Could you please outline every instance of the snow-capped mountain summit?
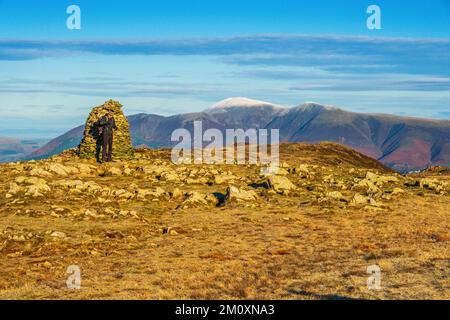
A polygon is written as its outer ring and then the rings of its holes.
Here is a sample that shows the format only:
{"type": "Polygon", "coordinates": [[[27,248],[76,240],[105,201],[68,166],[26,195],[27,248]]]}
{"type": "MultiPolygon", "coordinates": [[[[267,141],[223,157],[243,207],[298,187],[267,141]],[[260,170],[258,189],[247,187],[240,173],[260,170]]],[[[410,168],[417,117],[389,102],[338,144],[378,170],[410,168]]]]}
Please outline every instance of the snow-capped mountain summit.
{"type": "Polygon", "coordinates": [[[213,117],[227,128],[261,128],[263,127],[276,116],[282,113],[286,108],[275,104],[263,101],[255,100],[243,97],[233,97],[221,101],[215,104],[204,112],[213,117]]]}
{"type": "Polygon", "coordinates": [[[214,112],[221,111],[232,108],[262,108],[281,109],[285,109],[282,106],[267,102],[251,99],[244,97],[231,97],[218,102],[206,110],[206,112],[214,112]]]}
{"type": "Polygon", "coordinates": [[[339,110],[339,108],[335,106],[331,105],[325,105],[312,101],[307,101],[297,107],[298,108],[304,109],[317,108],[322,108],[326,110],[339,110]]]}
{"type": "MultiPolygon", "coordinates": [[[[299,142],[315,142],[328,141],[343,144],[379,160],[385,164],[402,172],[422,169],[432,165],[448,165],[450,158],[450,120],[436,120],[411,118],[392,115],[366,114],[351,112],[329,105],[312,102],[307,102],[291,108],[284,108],[276,104],[245,98],[229,98],[217,103],[205,111],[173,115],[165,117],[152,114],[140,114],[129,117],[130,127],[134,145],[165,146],[172,146],[171,135],[174,130],[181,128],[193,132],[193,121],[202,121],[203,130],[218,129],[225,135],[226,129],[279,129],[280,141],[299,142]],[[415,147],[411,154],[411,146],[415,147]]],[[[76,147],[82,138],[84,126],[80,126],[53,140],[43,147],[33,152],[28,158],[41,158],[51,156],[69,148],[76,147]]]]}

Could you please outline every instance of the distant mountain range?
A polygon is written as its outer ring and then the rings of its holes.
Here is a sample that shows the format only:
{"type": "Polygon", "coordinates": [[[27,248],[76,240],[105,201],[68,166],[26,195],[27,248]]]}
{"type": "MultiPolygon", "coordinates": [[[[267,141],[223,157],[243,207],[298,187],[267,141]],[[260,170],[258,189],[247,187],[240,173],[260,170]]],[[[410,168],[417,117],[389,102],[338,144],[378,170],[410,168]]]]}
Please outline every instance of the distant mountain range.
{"type": "Polygon", "coordinates": [[[24,140],[13,138],[4,137],[0,137],[0,162],[7,162],[14,161],[22,159],[34,151],[35,151],[44,145],[48,140],[38,139],[30,139],[24,140]]]}
{"type": "MultiPolygon", "coordinates": [[[[271,103],[244,98],[229,98],[218,103],[202,112],[165,116],[150,114],[140,114],[129,116],[130,127],[134,145],[146,145],[152,147],[173,145],[170,139],[173,129],[184,128],[192,132],[194,120],[203,120],[203,130],[214,128],[221,130],[237,128],[247,129],[254,128],[280,129],[280,141],[317,143],[323,141],[335,142],[352,148],[380,161],[391,168],[402,172],[422,169],[434,165],[450,166],[450,121],[425,119],[379,114],[367,114],[350,112],[335,107],[309,102],[293,108],[287,108],[271,103]]],[[[76,147],[82,138],[83,125],[71,130],[32,153],[28,158],[44,158],[58,153],[66,149],[76,147]]]]}

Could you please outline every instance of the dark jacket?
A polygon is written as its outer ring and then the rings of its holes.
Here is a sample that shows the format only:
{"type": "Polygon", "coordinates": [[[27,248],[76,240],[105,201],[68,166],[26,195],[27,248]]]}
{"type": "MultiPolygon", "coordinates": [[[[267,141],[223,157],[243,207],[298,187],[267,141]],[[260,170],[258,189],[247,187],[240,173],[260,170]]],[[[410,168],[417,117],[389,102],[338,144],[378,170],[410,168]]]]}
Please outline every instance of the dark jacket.
{"type": "Polygon", "coordinates": [[[100,134],[107,135],[112,134],[113,132],[113,130],[117,130],[117,128],[114,117],[110,118],[109,119],[106,115],[102,117],[101,117],[99,121],[100,133],[100,134]]]}

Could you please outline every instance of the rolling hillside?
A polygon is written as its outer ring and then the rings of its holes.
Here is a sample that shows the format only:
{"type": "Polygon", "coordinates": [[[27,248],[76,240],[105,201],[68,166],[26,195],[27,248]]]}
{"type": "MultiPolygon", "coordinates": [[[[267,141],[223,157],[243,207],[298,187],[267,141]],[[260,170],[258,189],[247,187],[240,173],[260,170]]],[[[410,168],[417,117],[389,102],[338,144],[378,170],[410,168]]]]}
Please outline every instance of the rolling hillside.
{"type": "MultiPolygon", "coordinates": [[[[176,128],[186,128],[192,132],[193,120],[203,120],[203,129],[216,128],[224,132],[225,128],[280,128],[280,140],[290,142],[308,142],[315,143],[323,141],[335,142],[352,148],[380,161],[386,165],[399,171],[409,171],[421,169],[434,165],[450,166],[450,121],[424,119],[378,114],[367,114],[350,112],[331,106],[326,106],[311,102],[292,108],[284,108],[275,104],[243,98],[229,98],[218,103],[202,112],[182,114],[165,117],[151,114],[138,114],[129,117],[134,146],[143,145],[154,147],[171,145],[170,136],[176,128]]],[[[53,140],[43,147],[31,154],[30,158],[44,158],[58,153],[65,149],[76,147],[81,139],[83,127],[80,126],[53,140]]]]}

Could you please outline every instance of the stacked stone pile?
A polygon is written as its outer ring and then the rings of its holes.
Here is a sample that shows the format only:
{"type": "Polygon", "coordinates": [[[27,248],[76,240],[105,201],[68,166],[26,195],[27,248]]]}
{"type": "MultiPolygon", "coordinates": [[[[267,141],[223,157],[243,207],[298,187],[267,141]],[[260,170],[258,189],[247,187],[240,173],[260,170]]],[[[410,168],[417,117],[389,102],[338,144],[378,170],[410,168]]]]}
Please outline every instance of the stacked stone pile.
{"type": "Polygon", "coordinates": [[[106,115],[109,111],[113,111],[116,124],[118,129],[114,131],[113,154],[113,160],[128,160],[134,158],[134,151],[129,130],[129,123],[122,110],[122,106],[118,101],[110,100],[101,105],[93,108],[86,122],[83,138],[78,148],[78,153],[81,158],[88,159],[98,158],[101,153],[101,138],[99,132],[98,122],[102,116],[106,115]]]}

